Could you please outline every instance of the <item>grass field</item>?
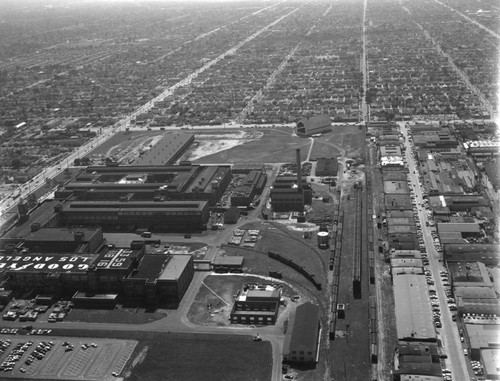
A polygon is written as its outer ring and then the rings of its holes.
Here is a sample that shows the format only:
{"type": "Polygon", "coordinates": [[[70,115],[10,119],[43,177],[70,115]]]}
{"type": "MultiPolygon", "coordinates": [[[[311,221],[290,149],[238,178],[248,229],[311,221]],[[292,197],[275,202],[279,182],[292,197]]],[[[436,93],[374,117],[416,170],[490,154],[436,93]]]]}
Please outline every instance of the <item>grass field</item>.
{"type": "MultiPolygon", "coordinates": [[[[70,368],[71,361],[65,362],[59,369],[61,370],[83,366],[89,372],[89,377],[71,377],[59,378],[48,375],[42,375],[26,377],[17,370],[14,379],[27,381],[35,379],[39,381],[74,380],[110,381],[117,378],[111,376],[111,372],[117,370],[123,363],[122,357],[109,358],[115,349],[108,354],[110,349],[106,347],[107,343],[115,344],[119,338],[122,343],[133,343],[135,348],[124,368],[119,374],[120,378],[126,381],[156,381],[163,380],[190,381],[194,380],[215,381],[251,380],[266,381],[271,380],[272,360],[271,346],[269,342],[253,342],[251,336],[216,334],[190,334],[135,331],[95,331],[69,329],[67,330],[58,330],[58,337],[44,336],[43,340],[47,341],[51,340],[60,343],[67,340],[76,345],[74,351],[65,353],[74,354],[76,363],[70,368]],[[105,364],[110,370],[104,377],[93,371],[100,364],[105,364]],[[93,342],[98,344],[97,348],[89,348],[85,351],[75,344],[93,342]],[[85,361],[76,360],[85,358],[91,356],[85,361]],[[80,357],[79,350],[85,357],[80,357]]],[[[20,337],[9,337],[14,343],[14,339],[28,341],[20,337]]],[[[10,379],[1,372],[0,379],[10,379]]],[[[46,359],[39,361],[42,365],[46,359]]],[[[53,363],[45,362],[49,366],[53,363]]]]}
{"type": "Polygon", "coordinates": [[[223,381],[246,380],[266,381],[271,379],[272,361],[271,346],[269,342],[254,342],[250,336],[230,335],[211,335],[167,334],[152,340],[142,341],[137,353],[146,353],[144,358],[132,371],[131,375],[126,377],[126,381],[155,381],[164,380],[187,381],[199,380],[210,381],[223,381]]]}
{"type": "Polygon", "coordinates": [[[302,151],[302,160],[305,160],[310,143],[310,140],[297,137],[292,135],[290,129],[262,129],[263,135],[261,139],[237,146],[211,155],[205,156],[196,161],[199,163],[261,163],[268,163],[291,162],[295,162],[295,150],[299,147],[302,151]]]}
{"type": "Polygon", "coordinates": [[[74,309],[72,309],[68,314],[65,319],[69,321],[104,323],[133,324],[143,324],[161,319],[168,315],[165,313],[147,313],[142,309],[126,309],[104,310],[74,309]]]}

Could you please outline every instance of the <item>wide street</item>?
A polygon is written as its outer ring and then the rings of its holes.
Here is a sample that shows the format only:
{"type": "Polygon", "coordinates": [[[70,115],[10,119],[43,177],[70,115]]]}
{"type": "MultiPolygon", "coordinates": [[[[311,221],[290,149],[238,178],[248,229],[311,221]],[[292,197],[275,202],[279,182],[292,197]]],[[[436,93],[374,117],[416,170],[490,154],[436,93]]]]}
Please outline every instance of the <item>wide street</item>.
{"type": "Polygon", "coordinates": [[[426,226],[427,217],[426,213],[426,209],[423,205],[424,201],[417,168],[413,154],[412,146],[409,137],[410,133],[409,128],[406,124],[400,123],[401,131],[405,140],[405,153],[411,181],[411,186],[415,193],[416,203],[424,241],[430,264],[429,266],[433,276],[440,306],[442,323],[442,328],[437,328],[438,337],[441,341],[444,350],[448,357],[445,361],[447,368],[451,370],[454,377],[463,377],[468,375],[467,366],[463,352],[456,324],[452,319],[450,311],[447,304],[447,298],[443,284],[439,272],[445,269],[441,254],[436,251],[430,227],[426,226]]]}

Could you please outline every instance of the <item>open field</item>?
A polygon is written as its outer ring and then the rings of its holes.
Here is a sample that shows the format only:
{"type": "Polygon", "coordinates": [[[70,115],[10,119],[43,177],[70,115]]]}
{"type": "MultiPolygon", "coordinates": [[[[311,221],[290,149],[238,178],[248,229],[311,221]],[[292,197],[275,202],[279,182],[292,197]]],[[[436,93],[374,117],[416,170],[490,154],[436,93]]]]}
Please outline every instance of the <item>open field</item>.
{"type": "Polygon", "coordinates": [[[204,156],[196,162],[203,163],[268,163],[291,162],[295,162],[295,149],[301,148],[302,160],[305,160],[310,144],[310,140],[298,137],[293,135],[290,129],[262,129],[257,131],[263,133],[261,138],[244,144],[238,145],[226,150],[204,156]]]}
{"type": "Polygon", "coordinates": [[[364,130],[352,125],[340,126],[336,125],[332,127],[332,132],[325,135],[320,138],[315,138],[315,141],[313,149],[311,153],[311,158],[328,157],[336,157],[340,155],[334,153],[339,151],[341,156],[343,154],[348,158],[356,158],[364,157],[365,135],[364,130]]]}
{"type": "Polygon", "coordinates": [[[253,342],[251,336],[213,334],[215,335],[197,334],[165,334],[142,342],[136,352],[138,364],[126,378],[127,381],[156,381],[163,380],[190,381],[194,380],[217,381],[251,380],[266,381],[271,379],[272,359],[271,346],[269,342],[253,342]],[[145,354],[143,360],[141,354],[145,354]]]}
{"type": "MultiPolygon", "coordinates": [[[[111,380],[116,379],[111,373],[120,374],[135,348],[137,341],[133,340],[101,339],[86,339],[71,337],[57,337],[45,336],[41,337],[29,336],[10,336],[11,344],[0,357],[0,361],[4,361],[6,357],[10,354],[18,344],[25,345],[30,339],[33,343],[23,354],[12,371],[2,372],[1,379],[19,378],[23,379],[27,377],[31,379],[48,380],[111,380]],[[30,354],[38,347],[41,340],[54,343],[52,347],[41,360],[36,359],[29,365],[25,363],[30,354]],[[68,341],[75,349],[66,351],[67,347],[62,344],[68,341]],[[88,348],[82,349],[83,344],[88,344],[88,348]]],[[[3,341],[8,337],[2,337],[3,341]]]]}
{"type": "Polygon", "coordinates": [[[167,316],[167,314],[154,312],[154,313],[145,312],[144,309],[123,309],[107,310],[73,309],[66,315],[65,320],[70,321],[105,323],[132,324],[143,324],[161,319],[167,316]]]}

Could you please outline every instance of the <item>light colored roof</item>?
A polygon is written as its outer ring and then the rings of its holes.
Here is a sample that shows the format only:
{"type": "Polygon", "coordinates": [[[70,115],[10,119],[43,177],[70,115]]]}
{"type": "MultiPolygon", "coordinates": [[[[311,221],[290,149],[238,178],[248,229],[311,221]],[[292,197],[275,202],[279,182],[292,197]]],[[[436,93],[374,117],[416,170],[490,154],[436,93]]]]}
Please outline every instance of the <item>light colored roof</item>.
{"type": "Polygon", "coordinates": [[[161,280],[175,280],[179,279],[191,259],[191,255],[172,255],[170,260],[167,262],[165,267],[157,279],[161,280]]]}
{"type": "Polygon", "coordinates": [[[432,319],[432,314],[430,302],[428,295],[426,280],[422,275],[416,275],[406,274],[393,277],[397,333],[398,339],[436,339],[436,334],[432,319]]]}
{"type": "Polygon", "coordinates": [[[244,258],[243,256],[218,256],[213,259],[213,264],[216,265],[223,265],[221,266],[228,265],[237,265],[241,266],[243,264],[244,258]]]}
{"type": "Polygon", "coordinates": [[[498,325],[474,324],[465,324],[466,331],[469,338],[471,348],[476,349],[481,348],[498,347],[500,344],[500,330],[498,330],[498,325]]]}
{"type": "Polygon", "coordinates": [[[479,225],[476,223],[439,223],[437,224],[439,233],[444,232],[462,232],[479,233],[480,231],[479,225]]]}

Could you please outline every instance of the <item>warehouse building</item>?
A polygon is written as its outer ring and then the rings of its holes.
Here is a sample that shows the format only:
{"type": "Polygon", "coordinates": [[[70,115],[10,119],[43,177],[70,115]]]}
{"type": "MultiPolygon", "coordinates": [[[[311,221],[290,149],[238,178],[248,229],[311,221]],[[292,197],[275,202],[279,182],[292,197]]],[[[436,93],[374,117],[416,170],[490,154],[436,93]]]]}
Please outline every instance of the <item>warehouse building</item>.
{"type": "Polygon", "coordinates": [[[454,290],[458,312],[463,315],[468,314],[500,314],[500,302],[493,287],[456,287],[454,290]]]}
{"type": "Polygon", "coordinates": [[[265,171],[254,171],[252,170],[244,177],[240,185],[235,189],[231,195],[231,206],[243,206],[248,207],[253,201],[255,196],[262,193],[265,186],[267,180],[267,176],[265,171]]]}
{"type": "Polygon", "coordinates": [[[32,233],[24,240],[23,247],[29,249],[30,252],[43,253],[69,253],[88,254],[97,252],[104,246],[104,240],[101,228],[41,228],[32,233]]]}
{"type": "Polygon", "coordinates": [[[240,292],[235,301],[230,315],[231,323],[236,324],[252,324],[268,325],[275,324],[278,315],[281,296],[281,288],[266,284],[262,285],[256,284],[246,284],[240,292]]]}
{"type": "MultiPolygon", "coordinates": [[[[500,346],[500,332],[498,329],[498,325],[492,324],[465,324],[465,330],[467,334],[470,351],[471,359],[477,361],[483,360],[483,350],[494,349],[498,350],[500,346]]],[[[494,369],[484,369],[490,372],[490,374],[495,374],[494,369]]],[[[496,369],[496,379],[498,379],[498,369],[496,369]]]]}
{"type": "Polygon", "coordinates": [[[121,166],[113,167],[99,166],[87,167],[85,171],[77,175],[60,189],[55,192],[55,199],[70,201],[118,201],[122,202],[139,201],[149,202],[168,201],[207,201],[211,207],[217,204],[232,178],[230,166],[171,165],[166,166],[121,166]]]}
{"type": "Polygon", "coordinates": [[[148,149],[141,152],[139,157],[134,161],[134,165],[141,166],[165,165],[172,164],[187,150],[194,141],[196,135],[185,133],[168,133],[161,140],[148,149]]]}
{"type": "Polygon", "coordinates": [[[191,255],[145,254],[141,260],[136,270],[123,280],[123,291],[125,298],[132,300],[138,303],[143,303],[147,305],[171,307],[177,308],[193,277],[194,273],[193,259],[191,255]]]}
{"type": "Polygon", "coordinates": [[[315,175],[319,177],[336,177],[338,173],[338,162],[336,158],[318,158],[317,161],[315,171],[315,175]]]}
{"type": "Polygon", "coordinates": [[[307,117],[301,120],[297,124],[297,135],[302,136],[309,136],[329,132],[331,131],[331,121],[329,115],[325,114],[322,114],[311,117],[307,117]]]}
{"type": "Polygon", "coordinates": [[[487,265],[497,266],[500,261],[500,244],[496,243],[490,244],[474,244],[465,243],[461,244],[449,244],[443,245],[443,251],[447,262],[472,262],[479,261],[487,265]]]}
{"type": "Polygon", "coordinates": [[[147,201],[70,201],[61,203],[59,210],[61,221],[66,225],[100,226],[105,230],[124,230],[133,231],[137,229],[145,229],[151,231],[178,231],[187,232],[204,230],[209,217],[209,207],[207,201],[196,201],[165,201],[161,202],[147,201]]]}
{"type": "Polygon", "coordinates": [[[402,274],[393,277],[396,319],[396,327],[398,340],[415,341],[436,341],[436,333],[432,318],[432,313],[426,280],[422,275],[402,274]]]}
{"type": "Polygon", "coordinates": [[[318,306],[309,302],[299,305],[296,309],[295,313],[292,317],[285,338],[283,349],[283,361],[293,363],[317,363],[319,356],[319,350],[318,352],[321,328],[319,310],[318,306]]]}
{"type": "Polygon", "coordinates": [[[98,255],[94,254],[76,255],[72,253],[63,254],[32,253],[28,254],[8,255],[4,255],[0,256],[0,270],[4,271],[7,278],[8,288],[18,292],[33,291],[42,294],[47,294],[62,295],[69,297],[79,290],[86,290],[88,287],[88,269],[95,261],[98,255]]]}
{"type": "Polygon", "coordinates": [[[447,264],[452,281],[454,287],[492,287],[492,283],[489,276],[488,270],[484,263],[480,262],[454,262],[448,261],[447,264]]]}

